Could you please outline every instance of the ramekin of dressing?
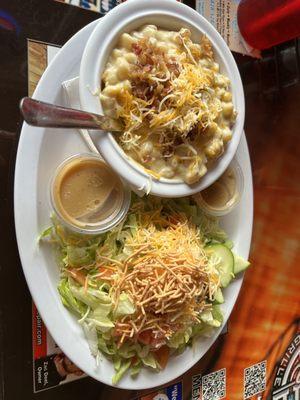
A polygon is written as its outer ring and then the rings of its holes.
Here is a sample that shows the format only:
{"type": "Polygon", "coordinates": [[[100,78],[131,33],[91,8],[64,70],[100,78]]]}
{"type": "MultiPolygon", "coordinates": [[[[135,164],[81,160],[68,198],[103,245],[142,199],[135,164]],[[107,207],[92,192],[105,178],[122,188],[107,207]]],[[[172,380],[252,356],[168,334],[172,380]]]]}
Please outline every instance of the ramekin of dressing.
{"type": "Polygon", "coordinates": [[[233,210],[238,204],[242,195],[244,187],[244,177],[241,168],[235,158],[234,158],[225,171],[214,183],[202,191],[193,196],[195,200],[201,209],[209,215],[218,216],[222,216],[227,214],[233,210]]]}
{"type": "Polygon", "coordinates": [[[101,157],[91,154],[77,154],[63,161],[57,168],[51,181],[50,196],[52,206],[55,212],[64,225],[73,230],[80,233],[93,234],[99,234],[111,229],[124,219],[129,209],[131,196],[131,191],[106,163],[101,157]]]}

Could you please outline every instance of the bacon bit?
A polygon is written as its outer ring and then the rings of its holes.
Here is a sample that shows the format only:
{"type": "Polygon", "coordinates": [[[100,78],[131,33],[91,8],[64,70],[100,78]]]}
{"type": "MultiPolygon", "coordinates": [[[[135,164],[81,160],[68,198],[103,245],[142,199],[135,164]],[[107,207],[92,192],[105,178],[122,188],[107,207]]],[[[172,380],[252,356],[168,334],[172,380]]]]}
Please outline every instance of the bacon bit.
{"type": "Polygon", "coordinates": [[[167,65],[170,72],[171,72],[177,77],[179,76],[180,72],[179,64],[175,61],[171,62],[170,61],[167,65]]]}
{"type": "Polygon", "coordinates": [[[139,44],[135,43],[132,44],[132,48],[133,52],[137,55],[140,55],[143,49],[142,48],[139,44]]]}
{"type": "Polygon", "coordinates": [[[143,65],[143,71],[146,72],[150,72],[152,69],[152,65],[148,64],[147,63],[144,67],[143,65]]]}
{"type": "Polygon", "coordinates": [[[150,155],[148,155],[142,158],[143,163],[150,163],[148,162],[152,161],[152,156],[150,155]]]}
{"type": "Polygon", "coordinates": [[[195,139],[198,134],[198,126],[193,127],[187,134],[187,136],[191,141],[195,140],[195,139]]]}

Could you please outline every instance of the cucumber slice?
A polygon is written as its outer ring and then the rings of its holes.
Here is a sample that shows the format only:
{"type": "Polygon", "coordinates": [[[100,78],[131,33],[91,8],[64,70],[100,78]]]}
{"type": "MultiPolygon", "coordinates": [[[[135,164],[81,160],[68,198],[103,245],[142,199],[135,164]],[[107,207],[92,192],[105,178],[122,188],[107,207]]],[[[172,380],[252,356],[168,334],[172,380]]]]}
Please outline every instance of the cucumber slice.
{"type": "Polygon", "coordinates": [[[219,322],[219,327],[222,324],[223,320],[223,314],[219,305],[213,305],[212,312],[212,313],[214,320],[219,322]]]}
{"type": "Polygon", "coordinates": [[[215,294],[214,301],[214,303],[219,304],[225,303],[224,302],[224,298],[222,292],[220,288],[219,287],[215,294]]]}
{"type": "Polygon", "coordinates": [[[234,277],[233,269],[234,265],[234,258],[233,254],[230,249],[225,246],[221,244],[212,244],[204,248],[208,256],[212,256],[213,255],[217,257],[221,260],[217,268],[218,268],[220,275],[220,279],[221,287],[227,287],[228,285],[234,277]]]}
{"type": "Polygon", "coordinates": [[[234,243],[230,240],[226,240],[224,243],[225,246],[231,250],[232,250],[233,246],[234,248],[234,243]]]}
{"type": "Polygon", "coordinates": [[[221,325],[221,323],[219,319],[220,317],[220,313],[218,313],[216,314],[218,318],[214,318],[213,312],[215,311],[214,310],[210,311],[203,311],[200,317],[203,322],[208,325],[214,327],[220,327],[221,325]]]}
{"type": "Polygon", "coordinates": [[[233,271],[234,269],[234,274],[237,274],[243,271],[250,266],[250,262],[237,255],[233,253],[234,259],[234,266],[233,271]]]}

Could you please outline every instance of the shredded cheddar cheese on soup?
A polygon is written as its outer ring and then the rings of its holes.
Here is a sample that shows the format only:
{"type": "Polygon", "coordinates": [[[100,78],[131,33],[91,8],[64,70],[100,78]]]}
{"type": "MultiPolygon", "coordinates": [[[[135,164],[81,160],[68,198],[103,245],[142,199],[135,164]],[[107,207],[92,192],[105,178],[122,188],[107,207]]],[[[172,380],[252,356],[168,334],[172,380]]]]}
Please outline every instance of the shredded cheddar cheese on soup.
{"type": "Polygon", "coordinates": [[[102,76],[103,86],[100,98],[105,114],[121,121],[124,127],[124,132],[118,136],[119,143],[127,154],[146,169],[156,173],[156,178],[180,179],[189,184],[197,182],[207,171],[207,162],[219,157],[224,151],[224,146],[231,138],[232,134],[231,130],[234,123],[236,114],[233,106],[229,79],[219,72],[219,66],[215,61],[211,44],[205,36],[199,38],[199,43],[194,43],[191,39],[191,31],[183,28],[178,32],[160,30],[156,26],[148,25],[138,31],[122,34],[116,49],[112,52],[102,76]]]}

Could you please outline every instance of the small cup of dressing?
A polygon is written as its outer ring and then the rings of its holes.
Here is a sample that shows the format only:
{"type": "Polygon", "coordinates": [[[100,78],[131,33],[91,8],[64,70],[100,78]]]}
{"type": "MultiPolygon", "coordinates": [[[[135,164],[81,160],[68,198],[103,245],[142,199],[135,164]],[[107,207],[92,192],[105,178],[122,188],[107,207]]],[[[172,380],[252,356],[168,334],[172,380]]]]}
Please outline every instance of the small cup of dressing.
{"type": "Polygon", "coordinates": [[[233,159],[229,166],[217,181],[202,191],[193,196],[195,200],[201,209],[209,215],[218,216],[222,216],[227,214],[233,210],[238,204],[242,195],[244,184],[244,180],[242,170],[235,158],[233,159]]]}
{"type": "Polygon", "coordinates": [[[89,154],[77,154],[63,161],[57,168],[51,181],[50,196],[52,207],[62,223],[72,230],[80,233],[93,234],[99,234],[111,229],[125,218],[130,205],[131,191],[105,162],[100,156],[89,154]]]}

